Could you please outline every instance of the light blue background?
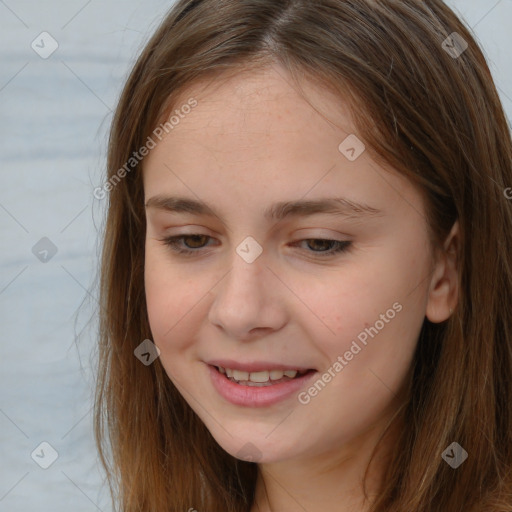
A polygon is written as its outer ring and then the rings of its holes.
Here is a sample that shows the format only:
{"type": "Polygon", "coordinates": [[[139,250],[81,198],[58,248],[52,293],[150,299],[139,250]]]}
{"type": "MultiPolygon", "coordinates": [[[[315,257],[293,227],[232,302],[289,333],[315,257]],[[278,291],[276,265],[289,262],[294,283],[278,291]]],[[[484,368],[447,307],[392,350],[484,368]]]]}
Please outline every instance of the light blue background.
{"type": "MultiPolygon", "coordinates": [[[[111,511],[110,501],[99,465],[92,433],[93,355],[95,320],[82,332],[97,303],[87,293],[95,276],[99,250],[97,236],[103,217],[104,202],[93,198],[93,189],[102,183],[108,128],[120,89],[134,59],[172,2],[153,0],[66,1],[0,0],[0,153],[1,157],[0,222],[1,238],[0,285],[1,336],[0,353],[0,512],[33,510],[59,512],[111,511]],[[43,31],[48,31],[58,42],[59,48],[47,61],[39,57],[29,45],[43,31]],[[60,456],[44,471],[29,456],[43,440],[51,444],[60,456]],[[31,249],[40,238],[49,237],[59,250],[46,264],[38,261],[31,249]],[[88,300],[77,317],[77,311],[83,300],[88,300]]],[[[449,2],[474,30],[486,54],[508,116],[512,119],[512,0],[458,0],[449,2]]]]}

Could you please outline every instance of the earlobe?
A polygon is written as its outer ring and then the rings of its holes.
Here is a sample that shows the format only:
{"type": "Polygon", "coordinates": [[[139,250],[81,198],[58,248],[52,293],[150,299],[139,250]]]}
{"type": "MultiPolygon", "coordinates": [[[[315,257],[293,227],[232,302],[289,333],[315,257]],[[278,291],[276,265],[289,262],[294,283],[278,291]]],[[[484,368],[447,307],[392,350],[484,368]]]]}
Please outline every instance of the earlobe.
{"type": "Polygon", "coordinates": [[[453,226],[446,240],[441,253],[438,257],[434,269],[430,283],[426,312],[426,316],[432,323],[439,323],[448,319],[454,310],[458,300],[458,255],[460,246],[459,223],[457,220],[453,226]]]}

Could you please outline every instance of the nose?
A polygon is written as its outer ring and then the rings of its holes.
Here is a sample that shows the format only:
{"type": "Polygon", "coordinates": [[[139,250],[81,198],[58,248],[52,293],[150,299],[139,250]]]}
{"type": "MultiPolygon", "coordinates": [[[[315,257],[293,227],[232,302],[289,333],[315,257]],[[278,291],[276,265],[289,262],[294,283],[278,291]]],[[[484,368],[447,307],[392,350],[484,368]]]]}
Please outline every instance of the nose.
{"type": "Polygon", "coordinates": [[[233,250],[232,267],[228,273],[212,291],[215,295],[208,317],[210,322],[225,331],[226,335],[237,340],[248,340],[266,335],[280,329],[286,324],[287,319],[286,296],[286,289],[272,271],[268,268],[264,253],[251,263],[247,262],[233,250]]]}

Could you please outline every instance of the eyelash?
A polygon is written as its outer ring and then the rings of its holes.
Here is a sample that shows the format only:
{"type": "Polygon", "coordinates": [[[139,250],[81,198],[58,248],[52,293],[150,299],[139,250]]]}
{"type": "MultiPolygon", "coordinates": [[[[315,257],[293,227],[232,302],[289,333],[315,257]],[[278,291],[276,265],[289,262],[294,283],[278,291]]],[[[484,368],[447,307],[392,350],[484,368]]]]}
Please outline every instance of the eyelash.
{"type": "MultiPolygon", "coordinates": [[[[201,247],[196,249],[184,249],[178,246],[180,239],[182,242],[185,238],[202,237],[213,239],[210,236],[198,234],[188,234],[186,235],[180,235],[166,238],[159,240],[165,245],[169,247],[174,252],[181,255],[193,257],[203,249],[205,248],[201,247]]],[[[340,253],[347,252],[350,248],[353,242],[318,238],[309,238],[298,241],[300,242],[307,241],[313,241],[331,242],[335,245],[335,249],[323,251],[306,251],[314,254],[318,254],[320,258],[325,258],[340,253]]]]}

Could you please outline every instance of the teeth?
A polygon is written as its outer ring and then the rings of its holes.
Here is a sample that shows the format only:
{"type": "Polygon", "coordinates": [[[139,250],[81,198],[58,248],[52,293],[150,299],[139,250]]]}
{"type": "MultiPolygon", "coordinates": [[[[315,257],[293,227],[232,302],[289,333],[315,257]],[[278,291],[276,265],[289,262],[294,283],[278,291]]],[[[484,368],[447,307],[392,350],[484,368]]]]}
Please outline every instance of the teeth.
{"type": "Polygon", "coordinates": [[[240,381],[250,380],[249,379],[249,372],[236,370],[233,370],[232,372],[232,376],[235,380],[240,381]]]}
{"type": "Polygon", "coordinates": [[[265,383],[271,381],[276,381],[286,377],[292,379],[296,377],[298,373],[302,375],[307,371],[289,370],[284,371],[282,370],[275,370],[255,372],[250,372],[235,370],[228,368],[218,367],[219,372],[227,376],[227,377],[240,382],[265,383]]]}
{"type": "Polygon", "coordinates": [[[269,371],[262,371],[260,372],[251,372],[245,380],[250,380],[251,382],[260,383],[267,382],[269,379],[269,371]]]}
{"type": "Polygon", "coordinates": [[[284,372],[280,370],[271,370],[269,373],[270,379],[273,380],[277,380],[282,378],[284,374],[284,372]]]}

